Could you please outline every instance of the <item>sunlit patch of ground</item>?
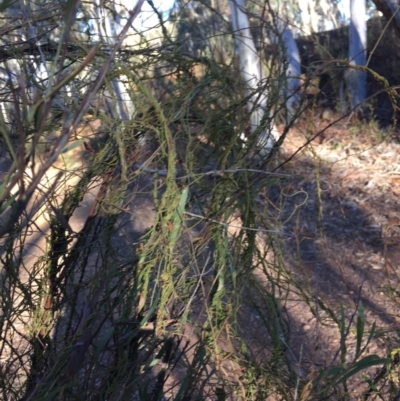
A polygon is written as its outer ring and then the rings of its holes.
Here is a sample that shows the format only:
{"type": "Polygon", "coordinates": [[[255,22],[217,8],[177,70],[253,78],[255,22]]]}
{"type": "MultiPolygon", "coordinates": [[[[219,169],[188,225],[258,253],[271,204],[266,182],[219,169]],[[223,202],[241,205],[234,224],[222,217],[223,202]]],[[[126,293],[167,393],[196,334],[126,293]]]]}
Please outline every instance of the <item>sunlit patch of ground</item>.
{"type": "MultiPolygon", "coordinates": [[[[23,236],[14,241],[14,257],[17,262],[21,258],[19,272],[19,286],[9,294],[9,302],[13,304],[13,311],[14,317],[4,323],[2,330],[3,339],[8,339],[2,342],[0,365],[10,375],[15,375],[14,385],[17,390],[26,380],[29,365],[24,366],[29,360],[27,352],[32,348],[28,340],[37,335],[35,318],[33,310],[27,310],[23,302],[25,296],[21,289],[25,286],[29,286],[29,291],[37,294],[35,300],[37,308],[42,307],[40,297],[44,295],[38,287],[38,280],[42,277],[46,266],[40,261],[48,250],[48,240],[50,232],[50,222],[52,218],[57,218],[57,213],[67,192],[77,185],[88,165],[90,156],[81,143],[68,151],[68,147],[77,142],[81,138],[89,138],[100,125],[98,121],[78,128],[78,138],[72,139],[67,148],[58,159],[45,173],[21,218],[23,236]]],[[[99,186],[98,179],[93,179],[92,189],[86,193],[81,203],[69,221],[70,228],[75,232],[79,232],[83,227],[93,205],[99,186]]],[[[34,166],[30,166],[26,169],[24,180],[29,184],[46,159],[46,151],[45,146],[43,152],[39,153],[34,166]]],[[[0,156],[0,183],[12,164],[3,150],[0,156]]],[[[2,222],[7,220],[7,210],[2,217],[2,222]]],[[[16,193],[19,186],[15,186],[10,193],[16,193]]],[[[0,275],[3,270],[3,266],[0,266],[0,275]]],[[[0,253],[4,257],[3,248],[0,253]]],[[[4,292],[2,297],[6,299],[4,292]]],[[[4,246],[4,241],[0,244],[4,246]]]]}
{"type": "MultiPolygon", "coordinates": [[[[398,291],[400,262],[400,224],[399,209],[400,145],[391,139],[389,133],[381,132],[374,125],[344,120],[322,132],[321,137],[307,142],[338,116],[332,115],[329,121],[311,115],[303,118],[290,132],[282,150],[282,160],[292,159],[279,170],[294,173],[293,178],[287,180],[280,188],[272,188],[265,198],[274,203],[277,211],[272,213],[288,235],[282,237],[285,247],[285,262],[295,278],[339,316],[342,304],[347,322],[354,321],[347,341],[348,350],[347,361],[351,361],[354,356],[356,340],[354,336],[357,304],[361,301],[365,309],[368,331],[376,321],[376,333],[366,351],[385,357],[397,343],[400,326],[398,291]]],[[[302,359],[310,367],[332,366],[339,363],[340,333],[337,326],[312,298],[311,303],[316,313],[311,315],[309,306],[297,296],[285,303],[292,325],[292,342],[298,353],[301,347],[303,351],[302,359]]],[[[358,394],[366,388],[355,381],[351,390],[358,394]]],[[[370,369],[368,373],[372,375],[377,369],[370,369]]]]}

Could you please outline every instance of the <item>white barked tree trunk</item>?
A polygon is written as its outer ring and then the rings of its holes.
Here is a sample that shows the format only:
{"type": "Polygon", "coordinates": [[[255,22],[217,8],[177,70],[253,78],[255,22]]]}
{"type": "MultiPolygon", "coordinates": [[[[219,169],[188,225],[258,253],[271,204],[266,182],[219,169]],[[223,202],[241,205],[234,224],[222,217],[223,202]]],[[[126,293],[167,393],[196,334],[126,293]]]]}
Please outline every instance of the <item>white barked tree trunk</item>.
{"type": "MultiPolygon", "coordinates": [[[[367,33],[366,18],[366,0],[350,0],[350,8],[351,16],[349,32],[349,64],[356,66],[366,66],[367,33]]],[[[362,103],[366,98],[366,80],[367,74],[363,71],[358,71],[350,67],[346,73],[347,90],[349,95],[351,108],[354,108],[362,103]]]]}
{"type": "Polygon", "coordinates": [[[282,60],[285,60],[287,65],[285,73],[285,83],[281,94],[286,104],[287,113],[286,114],[286,123],[290,122],[298,109],[300,102],[300,92],[299,94],[301,70],[300,54],[291,29],[288,26],[284,28],[281,36],[282,44],[284,48],[284,53],[281,57],[282,60]]]}
{"type": "Polygon", "coordinates": [[[247,108],[251,116],[250,120],[251,124],[251,133],[258,132],[257,145],[259,155],[263,158],[268,156],[276,140],[277,132],[273,124],[270,120],[270,110],[268,110],[268,92],[262,87],[265,76],[263,72],[260,58],[256,50],[254,42],[250,30],[250,25],[243,0],[229,0],[232,26],[233,26],[235,44],[240,62],[241,75],[245,87],[246,95],[250,99],[247,104],[247,108]]]}

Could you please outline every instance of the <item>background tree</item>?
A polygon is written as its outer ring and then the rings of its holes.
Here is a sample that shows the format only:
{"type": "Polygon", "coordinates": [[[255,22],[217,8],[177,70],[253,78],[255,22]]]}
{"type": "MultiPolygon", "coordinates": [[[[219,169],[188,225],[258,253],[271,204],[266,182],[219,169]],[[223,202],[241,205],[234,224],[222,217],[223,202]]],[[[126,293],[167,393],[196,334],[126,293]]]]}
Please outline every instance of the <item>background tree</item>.
{"type": "Polygon", "coordinates": [[[373,0],[373,2],[378,10],[383,14],[388,21],[393,21],[396,29],[400,34],[400,20],[399,7],[398,3],[391,0],[373,0]]]}
{"type": "MultiPolygon", "coordinates": [[[[367,33],[365,0],[350,0],[350,7],[351,15],[349,33],[349,63],[353,66],[360,66],[362,67],[366,65],[367,33]]],[[[350,99],[350,104],[352,108],[362,104],[366,97],[366,81],[367,75],[365,71],[353,69],[349,69],[346,73],[348,91],[350,99]]]]}
{"type": "Polygon", "coordinates": [[[250,28],[250,24],[246,12],[244,2],[239,0],[229,1],[233,31],[236,45],[239,57],[241,74],[246,92],[246,96],[250,99],[247,103],[248,110],[251,115],[251,127],[250,129],[251,133],[257,132],[258,137],[257,144],[260,149],[261,156],[267,156],[270,152],[277,138],[277,132],[274,123],[271,119],[271,107],[268,103],[268,94],[265,87],[263,89],[263,81],[265,78],[260,58],[256,50],[250,28]]]}

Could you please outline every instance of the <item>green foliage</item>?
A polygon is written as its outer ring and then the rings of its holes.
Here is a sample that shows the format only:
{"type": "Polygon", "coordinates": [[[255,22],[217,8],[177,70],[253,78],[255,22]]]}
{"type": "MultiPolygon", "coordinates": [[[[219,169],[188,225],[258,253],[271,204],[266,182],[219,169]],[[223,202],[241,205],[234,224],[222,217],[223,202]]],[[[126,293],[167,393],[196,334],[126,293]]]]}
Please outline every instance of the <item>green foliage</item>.
{"type": "MultiPolygon", "coordinates": [[[[53,18],[64,23],[58,31],[60,42],[39,48],[49,60],[47,84],[30,81],[30,86],[20,83],[29,76],[23,57],[15,50],[21,80],[10,84],[17,129],[0,113],[1,144],[12,163],[2,180],[0,192],[1,229],[0,258],[1,355],[8,358],[0,370],[0,388],[6,400],[65,400],[136,399],[147,400],[266,400],[300,400],[345,399],[348,381],[366,369],[386,364],[395,383],[395,354],[386,359],[367,354],[367,347],[376,332],[373,325],[366,340],[365,312],[360,302],[357,311],[355,356],[349,360],[347,341],[354,322],[346,320],[344,309],[336,310],[319,298],[286,268],[282,255],[280,231],[259,194],[283,183],[284,177],[272,172],[275,159],[261,161],[255,157],[256,137],[240,138],[250,124],[242,94],[243,86],[234,59],[229,27],[219,10],[199,7],[196,17],[220,33],[198,30],[198,43],[182,43],[182,36],[192,23],[190,7],[174,22],[177,26],[162,22],[158,48],[143,36],[134,51],[127,45],[119,52],[120,41],[108,50],[106,36],[97,44],[82,39],[93,34],[86,19],[92,10],[82,1],[79,18],[75,20],[77,1],[68,1],[40,26],[39,9],[34,14],[36,26],[47,29],[53,18]],[[331,365],[313,373],[304,371],[298,350],[291,341],[291,323],[284,303],[293,293],[306,303],[315,316],[320,308],[336,326],[342,340],[331,365]],[[124,83],[134,109],[126,120],[120,116],[121,99],[113,85],[117,79],[124,83]],[[90,197],[95,198],[78,227],[71,223],[90,197]],[[57,98],[65,102],[62,117],[56,116],[53,107],[57,98]],[[30,257],[33,248],[40,248],[40,256],[30,257]],[[50,150],[39,153],[42,140],[50,150]],[[75,101],[66,94],[76,87],[75,101]]],[[[283,107],[277,93],[282,65],[267,78],[266,87],[271,95],[271,114],[283,107]]],[[[376,382],[366,379],[370,389],[378,393],[376,382]]],[[[112,12],[105,5],[101,12],[112,12]]]]}

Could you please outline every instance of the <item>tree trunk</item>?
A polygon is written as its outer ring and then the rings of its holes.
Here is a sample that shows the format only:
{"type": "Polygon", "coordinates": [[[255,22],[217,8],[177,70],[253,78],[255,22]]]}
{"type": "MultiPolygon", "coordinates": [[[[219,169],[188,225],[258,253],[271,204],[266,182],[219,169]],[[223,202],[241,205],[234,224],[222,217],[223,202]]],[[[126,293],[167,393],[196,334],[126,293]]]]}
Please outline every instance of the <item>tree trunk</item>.
{"type": "Polygon", "coordinates": [[[268,156],[275,142],[273,123],[269,117],[270,113],[268,109],[267,94],[264,88],[261,93],[256,89],[260,89],[260,84],[265,76],[262,70],[261,61],[257,52],[255,46],[250,30],[250,26],[243,0],[229,0],[231,15],[231,19],[234,32],[234,37],[238,55],[240,60],[241,74],[247,95],[250,99],[247,104],[247,108],[251,116],[251,134],[258,130],[257,146],[260,156],[264,157],[268,156]]]}
{"type": "Polygon", "coordinates": [[[286,122],[289,122],[298,108],[300,100],[299,91],[301,70],[300,57],[298,47],[294,39],[292,31],[289,27],[284,27],[282,34],[282,39],[285,50],[285,53],[282,58],[287,61],[286,75],[286,79],[284,91],[284,98],[286,103],[287,115],[286,122]]]}
{"type": "Polygon", "coordinates": [[[377,9],[384,15],[387,20],[390,20],[393,16],[393,21],[396,29],[399,34],[400,34],[400,12],[398,3],[391,0],[373,0],[374,3],[377,9]]]}
{"type": "MultiPolygon", "coordinates": [[[[349,41],[349,64],[356,66],[365,66],[366,62],[366,50],[367,46],[366,29],[366,13],[365,0],[351,0],[350,3],[351,18],[350,22],[349,41]]],[[[351,68],[350,67],[346,73],[347,88],[350,98],[351,107],[353,108],[362,103],[366,97],[366,72],[360,71],[351,68]]]]}

